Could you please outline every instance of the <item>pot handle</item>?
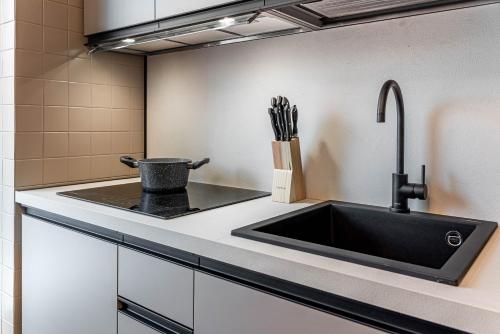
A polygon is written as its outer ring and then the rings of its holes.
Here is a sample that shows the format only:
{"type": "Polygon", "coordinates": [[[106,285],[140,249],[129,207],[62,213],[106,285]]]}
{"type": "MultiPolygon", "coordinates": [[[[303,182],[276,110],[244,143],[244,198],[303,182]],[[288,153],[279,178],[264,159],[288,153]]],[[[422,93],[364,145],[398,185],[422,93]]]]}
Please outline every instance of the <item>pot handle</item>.
{"type": "Polygon", "coordinates": [[[139,166],[139,164],[137,160],[129,156],[123,156],[121,157],[120,158],[120,162],[132,168],[138,168],[139,166]]]}
{"type": "Polygon", "coordinates": [[[192,163],[188,163],[187,166],[188,169],[197,169],[206,164],[210,162],[210,160],[209,158],[205,158],[205,159],[192,163]]]}

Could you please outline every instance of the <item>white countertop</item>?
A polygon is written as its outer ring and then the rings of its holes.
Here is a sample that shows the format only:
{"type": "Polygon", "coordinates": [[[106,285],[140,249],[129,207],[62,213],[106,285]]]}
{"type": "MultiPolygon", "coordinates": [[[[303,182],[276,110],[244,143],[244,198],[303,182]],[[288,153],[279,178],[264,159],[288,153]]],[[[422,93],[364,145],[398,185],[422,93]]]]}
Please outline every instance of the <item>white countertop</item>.
{"type": "Polygon", "coordinates": [[[476,333],[500,333],[500,229],[496,231],[471,268],[459,287],[455,287],[299,251],[232,236],[231,230],[251,224],[308,206],[316,201],[309,200],[292,204],[273,203],[270,197],[263,198],[207,211],[170,220],[164,220],[56,195],[56,192],[133,182],[139,179],[122,180],[16,192],[16,201],[23,205],[37,208],[190,252],[244,268],[260,272],[311,287],[452,327],[476,333]]]}

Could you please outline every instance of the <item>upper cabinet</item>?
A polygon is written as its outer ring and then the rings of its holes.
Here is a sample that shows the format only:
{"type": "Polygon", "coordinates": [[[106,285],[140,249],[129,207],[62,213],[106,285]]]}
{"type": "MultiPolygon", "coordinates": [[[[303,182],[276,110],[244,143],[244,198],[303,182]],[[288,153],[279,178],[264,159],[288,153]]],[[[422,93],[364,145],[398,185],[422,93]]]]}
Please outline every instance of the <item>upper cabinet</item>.
{"type": "MultiPolygon", "coordinates": [[[[85,35],[89,35],[101,32],[113,30],[135,25],[155,20],[155,0],[84,0],[84,29],[85,35]]],[[[162,1],[166,2],[182,3],[184,1],[162,1]]],[[[210,2],[208,1],[200,1],[203,2],[210,2]]]]}
{"type": "Polygon", "coordinates": [[[396,1],[382,0],[246,0],[85,0],[85,33],[88,37],[88,45],[90,52],[103,52],[112,50],[121,52],[147,55],[243,42],[350,25],[461,8],[472,6],[495,0],[400,0],[396,1]],[[97,34],[110,31],[114,33],[97,34]]]}
{"type": "Polygon", "coordinates": [[[181,14],[194,11],[201,10],[211,7],[233,3],[236,1],[234,0],[229,1],[227,0],[188,0],[190,1],[182,0],[156,0],[156,19],[160,19],[181,14]]]}

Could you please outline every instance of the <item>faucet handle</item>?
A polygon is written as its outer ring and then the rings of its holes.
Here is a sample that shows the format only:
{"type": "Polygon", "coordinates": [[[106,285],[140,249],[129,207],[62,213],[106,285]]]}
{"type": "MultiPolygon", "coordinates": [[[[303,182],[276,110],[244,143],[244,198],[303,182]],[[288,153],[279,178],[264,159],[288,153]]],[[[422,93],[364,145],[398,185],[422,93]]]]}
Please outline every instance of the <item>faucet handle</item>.
{"type": "Polygon", "coordinates": [[[413,198],[417,198],[422,200],[426,200],[428,195],[428,188],[425,182],[426,182],[426,166],[422,164],[421,169],[421,184],[413,184],[413,193],[415,197],[413,198]]]}

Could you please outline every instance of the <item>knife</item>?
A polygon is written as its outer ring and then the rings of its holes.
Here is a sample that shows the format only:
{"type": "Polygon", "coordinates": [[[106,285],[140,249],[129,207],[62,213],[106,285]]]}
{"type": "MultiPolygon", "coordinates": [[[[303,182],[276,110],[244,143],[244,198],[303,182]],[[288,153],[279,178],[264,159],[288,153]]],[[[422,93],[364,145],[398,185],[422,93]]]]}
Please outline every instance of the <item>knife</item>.
{"type": "Polygon", "coordinates": [[[279,134],[279,140],[282,141],[284,140],[284,125],[283,116],[280,111],[279,108],[279,106],[278,106],[274,108],[274,113],[276,116],[276,121],[277,127],[279,134]]]}
{"type": "Polygon", "coordinates": [[[271,104],[272,108],[276,107],[277,105],[277,100],[274,96],[271,100],[271,104]]]}
{"type": "Polygon", "coordinates": [[[282,96],[278,96],[277,99],[277,104],[280,105],[281,105],[283,100],[282,96]]]}
{"type": "Polygon", "coordinates": [[[280,112],[283,117],[283,128],[284,132],[283,133],[285,138],[283,139],[286,141],[288,141],[288,136],[290,135],[288,131],[288,116],[284,107],[282,106],[284,105],[280,105],[279,108],[280,108],[280,112]]]}
{"type": "Polygon", "coordinates": [[[294,105],[291,111],[292,123],[293,121],[292,130],[292,136],[295,138],[299,137],[298,136],[298,129],[297,125],[298,121],[298,110],[296,106],[297,105],[294,105]]]}
{"type": "Polygon", "coordinates": [[[288,140],[290,141],[293,136],[293,118],[291,113],[291,109],[289,105],[288,106],[287,104],[285,113],[286,112],[288,123],[288,140]]]}
{"type": "Polygon", "coordinates": [[[269,107],[268,112],[270,116],[272,128],[275,135],[275,140],[278,141],[280,140],[280,135],[278,131],[276,119],[274,112],[274,111],[271,107],[270,109],[269,107]]]}
{"type": "Polygon", "coordinates": [[[285,97],[283,97],[282,104],[285,108],[289,103],[289,100],[285,97]]]}

